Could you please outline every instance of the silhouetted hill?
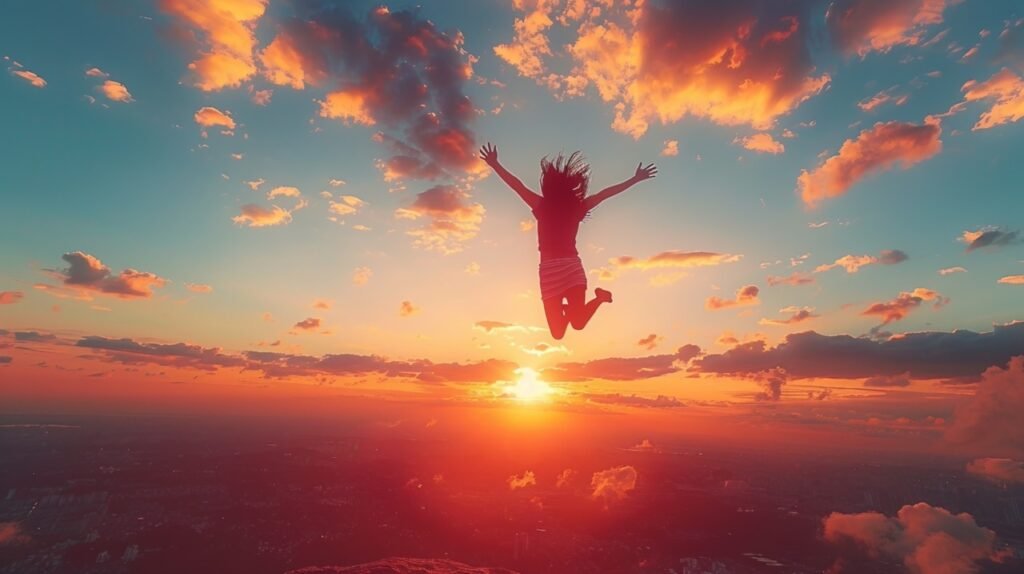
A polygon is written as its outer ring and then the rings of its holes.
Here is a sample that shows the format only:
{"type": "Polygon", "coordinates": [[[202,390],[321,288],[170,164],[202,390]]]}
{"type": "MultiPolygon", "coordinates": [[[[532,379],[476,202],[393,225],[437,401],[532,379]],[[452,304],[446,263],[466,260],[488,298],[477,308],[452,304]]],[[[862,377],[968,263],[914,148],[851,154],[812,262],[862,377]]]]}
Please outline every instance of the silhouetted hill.
{"type": "Polygon", "coordinates": [[[516,572],[502,568],[476,567],[445,559],[388,558],[379,561],[346,567],[330,566],[307,567],[290,571],[286,574],[517,574],[516,572]]]}

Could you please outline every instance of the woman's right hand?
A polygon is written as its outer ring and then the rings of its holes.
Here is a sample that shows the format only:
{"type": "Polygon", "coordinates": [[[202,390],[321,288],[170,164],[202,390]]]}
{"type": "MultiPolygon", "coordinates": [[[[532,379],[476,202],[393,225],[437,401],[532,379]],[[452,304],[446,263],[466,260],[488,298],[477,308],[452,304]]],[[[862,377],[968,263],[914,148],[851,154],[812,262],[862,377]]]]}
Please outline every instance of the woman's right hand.
{"type": "Polygon", "coordinates": [[[496,147],[489,142],[481,147],[479,151],[480,155],[479,156],[482,160],[490,166],[493,167],[498,164],[498,153],[496,147]]]}
{"type": "Polygon", "coordinates": [[[652,163],[645,167],[644,168],[642,162],[638,166],[634,175],[634,180],[638,182],[654,178],[657,173],[657,167],[652,163]]]}

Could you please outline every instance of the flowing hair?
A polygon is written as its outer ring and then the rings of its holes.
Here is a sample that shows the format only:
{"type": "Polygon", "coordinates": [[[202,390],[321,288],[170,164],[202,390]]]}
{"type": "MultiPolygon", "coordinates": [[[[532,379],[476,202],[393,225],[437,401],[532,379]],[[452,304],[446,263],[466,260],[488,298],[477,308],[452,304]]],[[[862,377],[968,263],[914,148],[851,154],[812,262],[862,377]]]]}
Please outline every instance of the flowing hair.
{"type": "MultiPolygon", "coordinates": [[[[547,156],[541,159],[541,191],[548,208],[559,215],[566,215],[576,213],[583,208],[584,200],[586,196],[589,182],[590,168],[579,151],[575,151],[566,159],[560,152],[552,162],[547,156]]],[[[580,214],[581,218],[587,214],[580,214]]]]}

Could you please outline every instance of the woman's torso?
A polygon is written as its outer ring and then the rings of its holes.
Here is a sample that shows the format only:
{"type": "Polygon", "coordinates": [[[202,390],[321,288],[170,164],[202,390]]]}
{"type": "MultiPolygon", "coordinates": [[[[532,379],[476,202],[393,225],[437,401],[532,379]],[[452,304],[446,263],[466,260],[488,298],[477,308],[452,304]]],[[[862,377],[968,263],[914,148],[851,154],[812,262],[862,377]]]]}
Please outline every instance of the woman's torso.
{"type": "Polygon", "coordinates": [[[580,223],[584,214],[582,206],[572,205],[558,208],[542,200],[540,204],[532,211],[537,221],[538,247],[542,261],[550,259],[579,256],[576,246],[576,239],[580,223]]]}

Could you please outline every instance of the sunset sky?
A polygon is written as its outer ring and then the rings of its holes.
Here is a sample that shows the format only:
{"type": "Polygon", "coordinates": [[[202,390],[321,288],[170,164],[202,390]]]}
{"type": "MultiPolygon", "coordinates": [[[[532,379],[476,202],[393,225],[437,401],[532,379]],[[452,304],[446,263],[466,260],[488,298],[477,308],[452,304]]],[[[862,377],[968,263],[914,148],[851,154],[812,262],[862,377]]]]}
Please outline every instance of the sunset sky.
{"type": "MultiPolygon", "coordinates": [[[[4,7],[0,23],[2,158],[0,226],[0,390],[30,406],[91,396],[112,405],[141,396],[215,396],[219,387],[291,390],[472,401],[501,395],[529,367],[556,390],[555,402],[597,409],[647,410],[684,403],[714,407],[774,404],[839,424],[914,426],[982,442],[979,420],[1000,421],[981,396],[1024,376],[1024,338],[1024,250],[1019,232],[1024,207],[1024,9],[1014,0],[785,1],[491,0],[476,2],[348,2],[252,0],[95,1],[62,4],[16,2],[4,7]],[[502,163],[536,191],[541,156],[581,150],[592,166],[591,192],[627,179],[640,161],[657,163],[659,176],[604,204],[581,226],[579,248],[591,282],[615,295],[585,330],[555,342],[547,334],[537,281],[536,234],[528,208],[475,157],[479,145],[495,143],[502,163]]],[[[1020,430],[1013,439],[975,451],[988,457],[1024,448],[1020,430]]]]}

